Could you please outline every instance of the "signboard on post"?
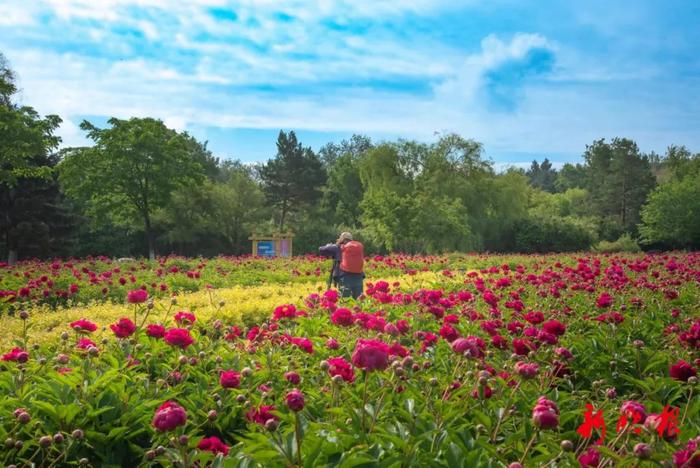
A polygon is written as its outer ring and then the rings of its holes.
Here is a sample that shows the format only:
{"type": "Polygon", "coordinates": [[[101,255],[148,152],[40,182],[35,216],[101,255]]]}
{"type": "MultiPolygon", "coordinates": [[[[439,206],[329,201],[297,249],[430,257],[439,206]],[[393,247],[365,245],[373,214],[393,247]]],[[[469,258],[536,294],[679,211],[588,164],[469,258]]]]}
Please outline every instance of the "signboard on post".
{"type": "Polygon", "coordinates": [[[256,256],[273,257],[292,257],[292,240],[293,236],[290,232],[284,234],[277,234],[270,236],[260,236],[254,235],[249,238],[252,242],[252,255],[256,256]]]}

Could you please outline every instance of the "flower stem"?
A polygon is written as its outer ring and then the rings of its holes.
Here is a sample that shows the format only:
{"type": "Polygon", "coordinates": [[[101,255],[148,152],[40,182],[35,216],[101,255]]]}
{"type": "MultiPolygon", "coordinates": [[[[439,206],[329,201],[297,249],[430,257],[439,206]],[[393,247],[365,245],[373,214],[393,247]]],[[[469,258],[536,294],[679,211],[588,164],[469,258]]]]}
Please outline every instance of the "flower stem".
{"type": "Polygon", "coordinates": [[[364,438],[367,436],[366,431],[366,412],[365,408],[367,403],[368,391],[367,393],[368,387],[368,380],[369,372],[366,370],[364,370],[364,378],[363,399],[363,403],[361,409],[362,414],[361,421],[362,434],[364,438]]]}
{"type": "Polygon", "coordinates": [[[302,444],[301,424],[300,417],[298,411],[295,414],[295,434],[297,449],[297,453],[298,463],[299,467],[302,467],[302,447],[301,442],[302,444]]]}
{"type": "Polygon", "coordinates": [[[523,453],[519,461],[522,465],[535,440],[538,432],[534,432],[523,453]]]}

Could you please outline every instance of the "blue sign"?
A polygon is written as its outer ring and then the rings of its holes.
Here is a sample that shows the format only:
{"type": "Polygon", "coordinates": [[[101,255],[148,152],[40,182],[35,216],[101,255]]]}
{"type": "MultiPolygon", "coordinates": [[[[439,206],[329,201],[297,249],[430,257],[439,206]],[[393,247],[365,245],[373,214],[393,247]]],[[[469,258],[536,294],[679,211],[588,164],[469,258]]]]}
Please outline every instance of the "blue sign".
{"type": "Polygon", "coordinates": [[[257,254],[260,256],[268,256],[275,257],[275,241],[258,241],[257,246],[257,254]]]}

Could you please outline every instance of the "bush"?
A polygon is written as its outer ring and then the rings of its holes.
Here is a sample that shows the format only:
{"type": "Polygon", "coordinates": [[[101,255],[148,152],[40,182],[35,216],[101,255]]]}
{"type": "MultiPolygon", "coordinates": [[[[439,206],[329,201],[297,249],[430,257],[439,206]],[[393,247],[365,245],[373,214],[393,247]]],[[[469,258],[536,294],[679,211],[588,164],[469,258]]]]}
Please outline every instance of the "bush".
{"type": "Polygon", "coordinates": [[[600,242],[593,247],[593,251],[604,253],[633,252],[640,252],[641,250],[637,242],[633,239],[629,233],[625,233],[615,241],[606,241],[604,240],[600,242]]]}
{"type": "Polygon", "coordinates": [[[593,241],[591,233],[584,227],[564,218],[539,219],[529,218],[521,221],[516,225],[515,244],[516,251],[526,253],[538,253],[579,251],[588,249],[593,241]]]}

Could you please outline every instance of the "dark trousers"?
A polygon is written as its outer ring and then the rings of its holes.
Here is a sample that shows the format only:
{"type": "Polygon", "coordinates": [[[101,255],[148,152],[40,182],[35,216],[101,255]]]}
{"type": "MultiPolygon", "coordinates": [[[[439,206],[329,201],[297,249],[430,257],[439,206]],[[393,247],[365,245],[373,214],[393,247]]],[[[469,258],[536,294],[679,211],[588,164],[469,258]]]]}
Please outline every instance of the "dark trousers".
{"type": "Polygon", "coordinates": [[[363,283],[364,275],[361,273],[345,273],[338,279],[339,287],[342,297],[352,297],[356,300],[363,292],[363,283]]]}

